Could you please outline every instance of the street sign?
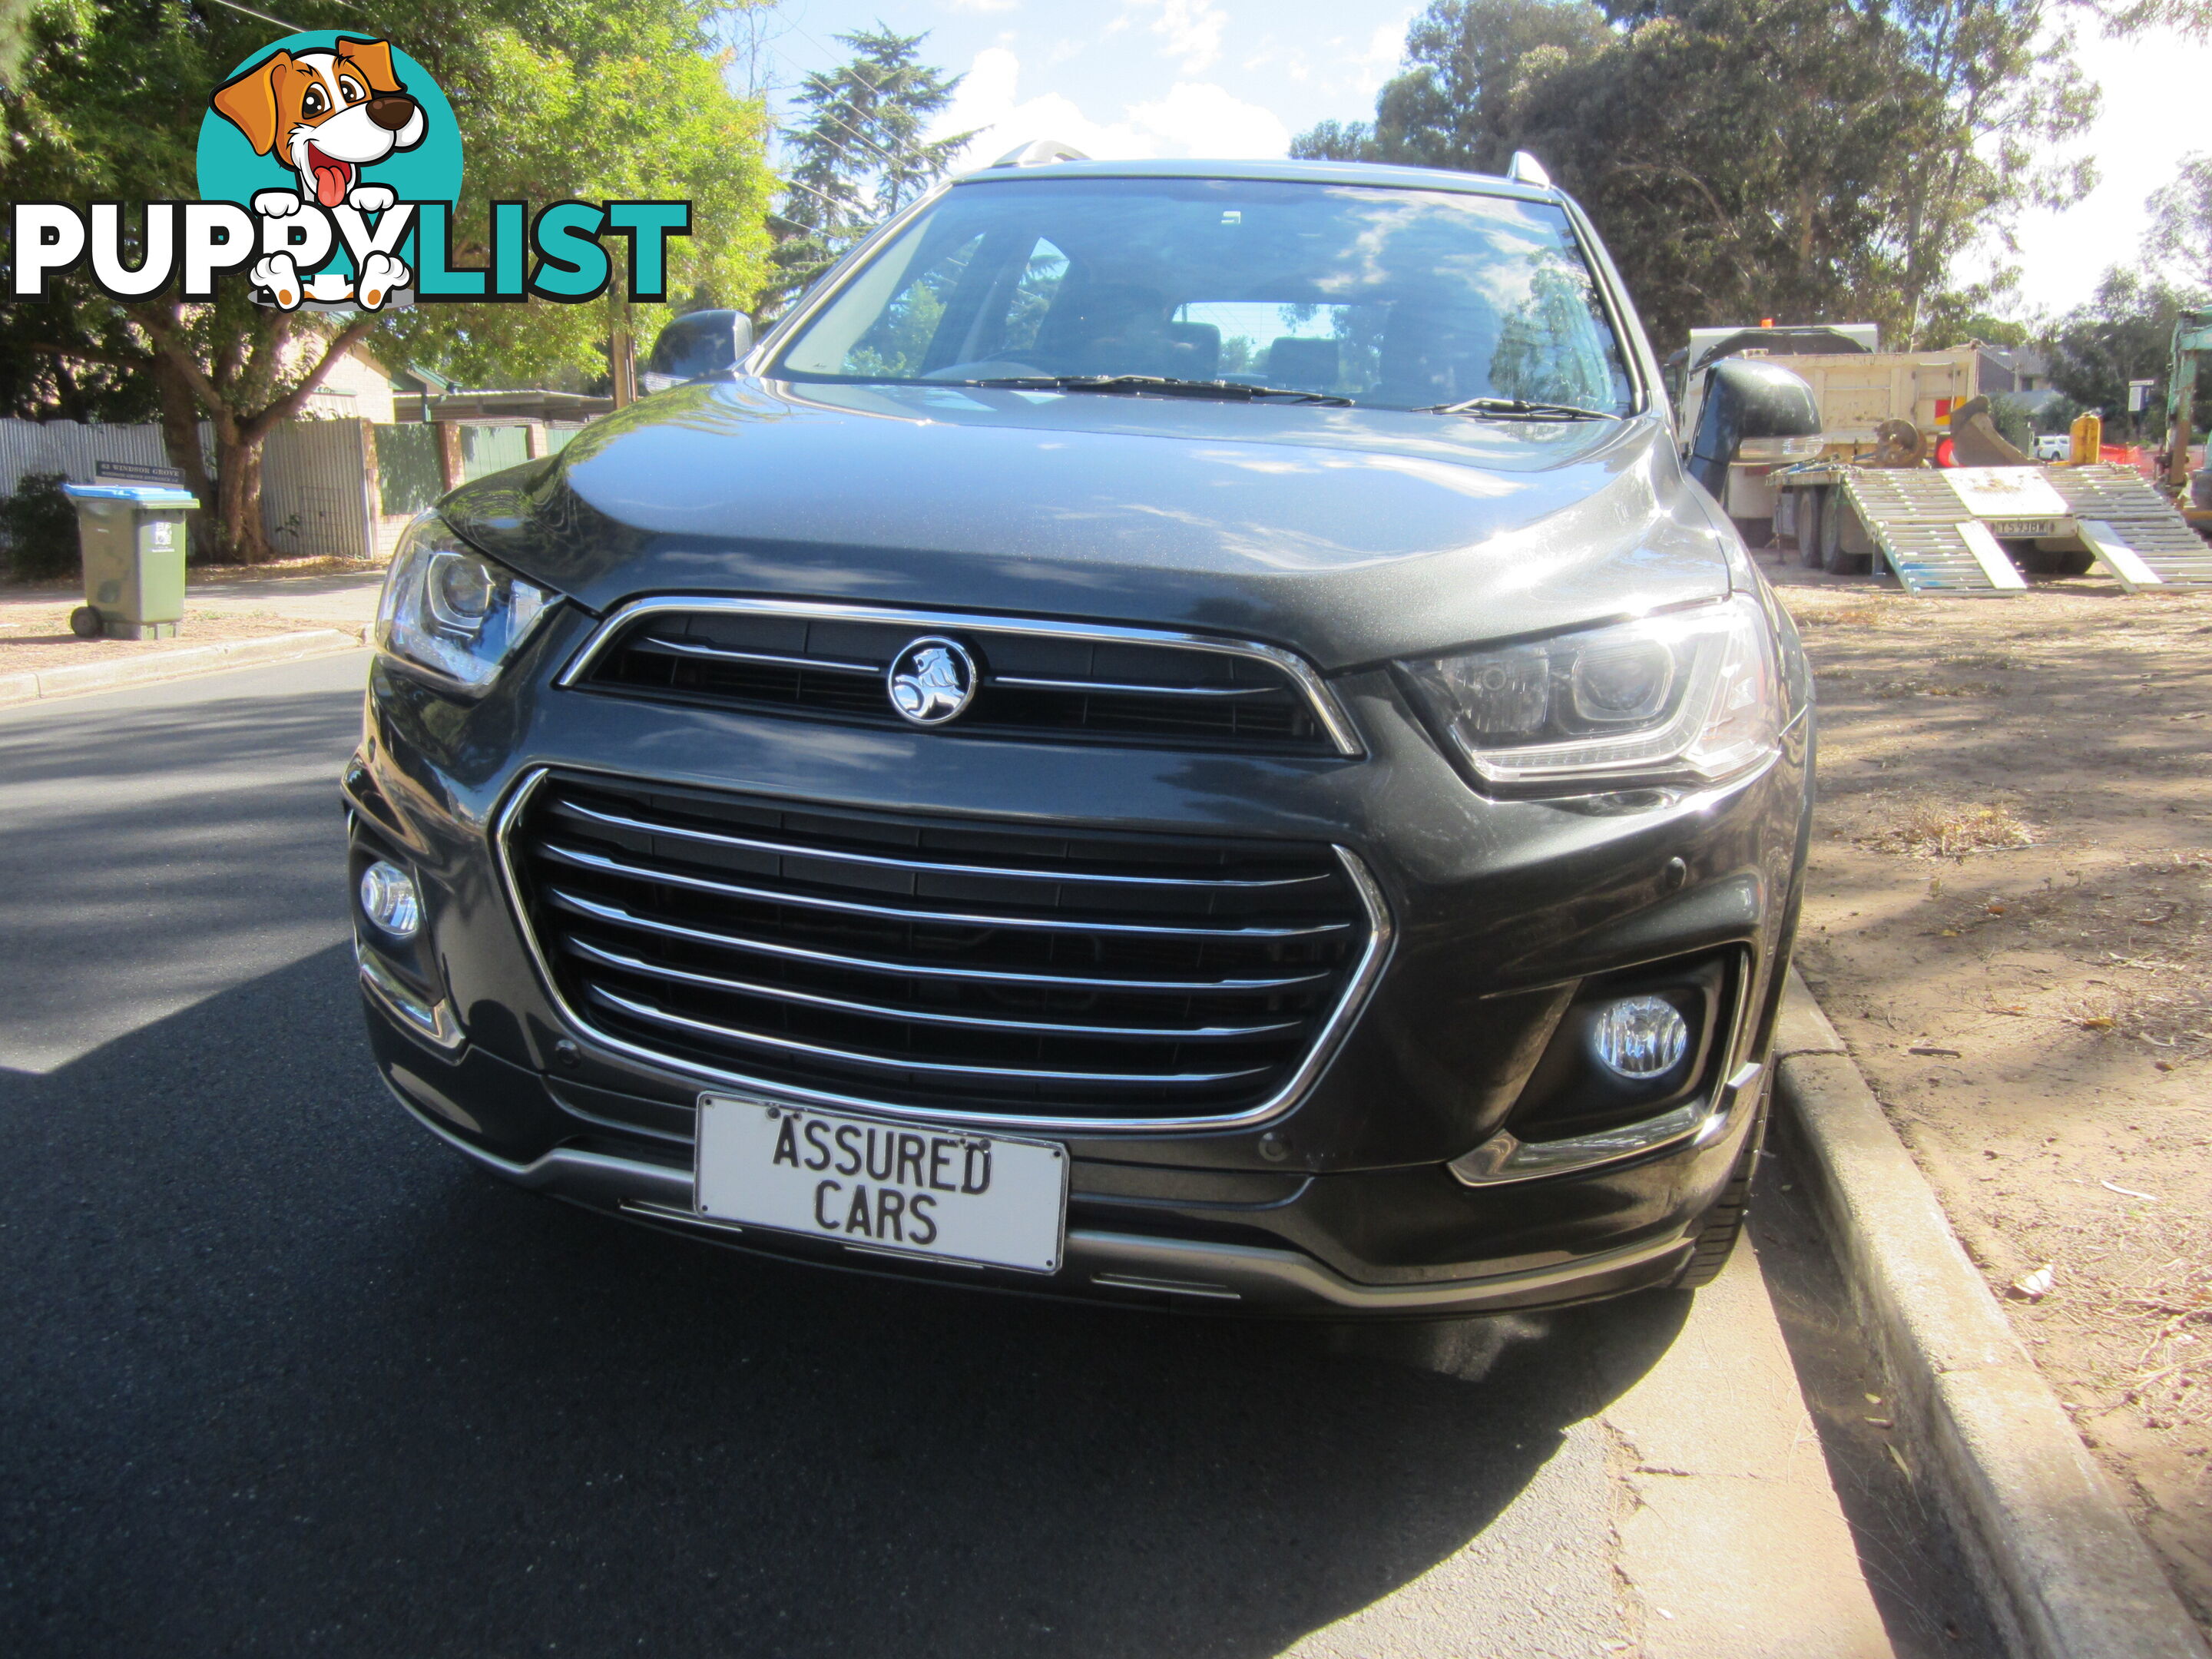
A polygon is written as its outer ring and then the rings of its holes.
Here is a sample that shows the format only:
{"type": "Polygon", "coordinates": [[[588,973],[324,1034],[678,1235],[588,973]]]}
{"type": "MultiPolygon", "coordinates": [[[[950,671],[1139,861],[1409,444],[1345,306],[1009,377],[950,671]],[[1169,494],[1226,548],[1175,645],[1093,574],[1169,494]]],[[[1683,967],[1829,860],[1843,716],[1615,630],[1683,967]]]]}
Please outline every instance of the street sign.
{"type": "Polygon", "coordinates": [[[2131,415],[2142,412],[2149,407],[2150,395],[2157,383],[2154,379],[2130,380],[2128,383],[2128,410],[2131,415]]]}
{"type": "Polygon", "coordinates": [[[182,486],[185,482],[183,471],[175,468],[100,460],[94,463],[96,477],[124,481],[182,486]]]}

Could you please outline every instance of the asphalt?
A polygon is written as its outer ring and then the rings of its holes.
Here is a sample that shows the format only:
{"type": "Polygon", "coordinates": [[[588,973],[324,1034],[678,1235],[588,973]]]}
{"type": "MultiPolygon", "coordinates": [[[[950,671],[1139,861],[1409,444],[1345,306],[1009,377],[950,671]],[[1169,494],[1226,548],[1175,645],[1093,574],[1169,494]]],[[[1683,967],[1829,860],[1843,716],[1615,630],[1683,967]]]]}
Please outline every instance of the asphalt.
{"type": "Polygon", "coordinates": [[[392,1105],[369,1069],[347,945],[335,771],[355,738],[364,659],[354,653],[0,714],[0,1650],[13,1655],[1226,1655],[1920,1656],[1992,1651],[1951,1543],[1866,1426],[1875,1382],[1805,1212],[1784,1194],[1719,1285],[1532,1317],[1363,1329],[1155,1316],[964,1295],[763,1262],[567,1209],[478,1176],[392,1105]]]}

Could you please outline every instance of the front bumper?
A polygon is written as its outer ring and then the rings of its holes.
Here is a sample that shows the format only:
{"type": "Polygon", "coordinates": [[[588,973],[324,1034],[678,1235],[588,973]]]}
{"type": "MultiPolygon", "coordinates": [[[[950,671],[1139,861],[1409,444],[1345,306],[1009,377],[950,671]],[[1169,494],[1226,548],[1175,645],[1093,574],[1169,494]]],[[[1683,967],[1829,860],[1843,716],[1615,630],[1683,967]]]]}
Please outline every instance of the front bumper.
{"type": "Polygon", "coordinates": [[[1285,1316],[1419,1317],[1526,1310],[1605,1297],[1669,1282],[1687,1259],[1698,1223],[1761,1127],[1762,1072],[1745,1065],[1689,1133],[1602,1164],[1510,1188],[1473,1189],[1438,1166],[1320,1176],[1176,1170],[1078,1158],[1073,1165],[1065,1265],[1050,1277],[886,1256],[834,1242],[737,1225],[696,1213],[688,1145],[673,1135],[647,1143],[558,1085],[483,1054],[434,1053],[370,990],[370,1031],[386,1087],[415,1119],[490,1175],[587,1208],[716,1243],[792,1261],[1035,1295],[1285,1316]],[[535,1117],[538,1136],[558,1142],[528,1159],[502,1156],[486,1146],[495,1123],[513,1130],[535,1117]],[[1458,1259],[1471,1241],[1508,1253],[1458,1259]]]}
{"type": "Polygon", "coordinates": [[[1379,670],[1333,680],[1367,745],[1364,757],[1295,761],[1092,750],[878,732],[848,741],[796,722],[610,699],[557,684],[589,621],[567,617],[543,631],[487,699],[465,707],[378,664],[363,746],[346,775],[356,860],[388,856],[412,870],[424,895],[425,931],[398,953],[360,922],[371,1035],[386,1080],[416,1118],[495,1175],[639,1223],[792,1259],[1035,1293],[1320,1315],[1427,1315],[1554,1305],[1670,1280],[1759,1126],[1761,1074],[1796,908],[1808,809],[1809,718],[1793,722],[1781,761],[1751,779],[1704,794],[1571,802],[1492,799],[1468,787],[1379,670]],[[1348,848],[1372,873],[1394,924],[1388,961],[1325,1067],[1261,1120],[1171,1129],[1134,1124],[1060,1132],[1073,1167],[1066,1266],[1052,1279],[860,1255],[833,1241],[735,1230],[697,1218],[691,1203],[691,1126],[701,1078],[595,1040],[552,996],[517,920],[495,845],[502,813],[532,775],[550,766],[831,805],[1074,823],[1138,832],[1273,835],[1348,848]],[[1644,1116],[1532,1109],[1529,1092],[1579,987],[1668,963],[1705,964],[1725,990],[1697,1086],[1644,1116]],[[1586,1141],[1563,1162],[1546,1151],[1586,1141]]]}

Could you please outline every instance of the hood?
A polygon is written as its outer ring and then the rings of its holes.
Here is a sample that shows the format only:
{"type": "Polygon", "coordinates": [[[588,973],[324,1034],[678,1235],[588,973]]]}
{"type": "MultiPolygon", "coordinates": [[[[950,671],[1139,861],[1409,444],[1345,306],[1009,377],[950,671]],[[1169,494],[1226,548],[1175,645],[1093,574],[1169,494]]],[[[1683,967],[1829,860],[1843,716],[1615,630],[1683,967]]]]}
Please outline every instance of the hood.
{"type": "Polygon", "coordinates": [[[1382,410],[944,387],[821,386],[726,380],[663,392],[584,428],[561,454],[462,486],[441,504],[454,527],[493,556],[597,612],[647,593],[742,593],[1127,623],[1220,633],[1286,646],[1329,670],[1510,635],[1543,633],[1728,592],[1728,538],[1680,471],[1663,421],[1502,422],[1382,410]]]}

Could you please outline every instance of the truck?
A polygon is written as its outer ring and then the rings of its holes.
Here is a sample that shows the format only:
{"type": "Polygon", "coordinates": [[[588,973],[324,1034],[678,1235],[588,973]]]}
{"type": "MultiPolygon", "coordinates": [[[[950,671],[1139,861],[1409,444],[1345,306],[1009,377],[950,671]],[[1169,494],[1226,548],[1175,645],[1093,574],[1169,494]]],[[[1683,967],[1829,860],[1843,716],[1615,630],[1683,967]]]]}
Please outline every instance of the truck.
{"type": "Polygon", "coordinates": [[[1788,541],[1802,562],[1841,574],[1867,571],[1880,560],[1911,593],[2011,594],[2027,591],[2027,574],[2072,575],[2101,568],[2124,588],[2212,586],[2212,552],[2168,499],[2134,470],[2104,463],[2095,438],[2076,438],[2065,460],[2047,466],[2013,447],[1990,422],[1984,383],[2010,390],[2009,373],[1978,345],[1930,352],[1882,353],[1870,325],[1697,331],[1674,362],[1684,459],[1753,547],[1788,541]]]}

